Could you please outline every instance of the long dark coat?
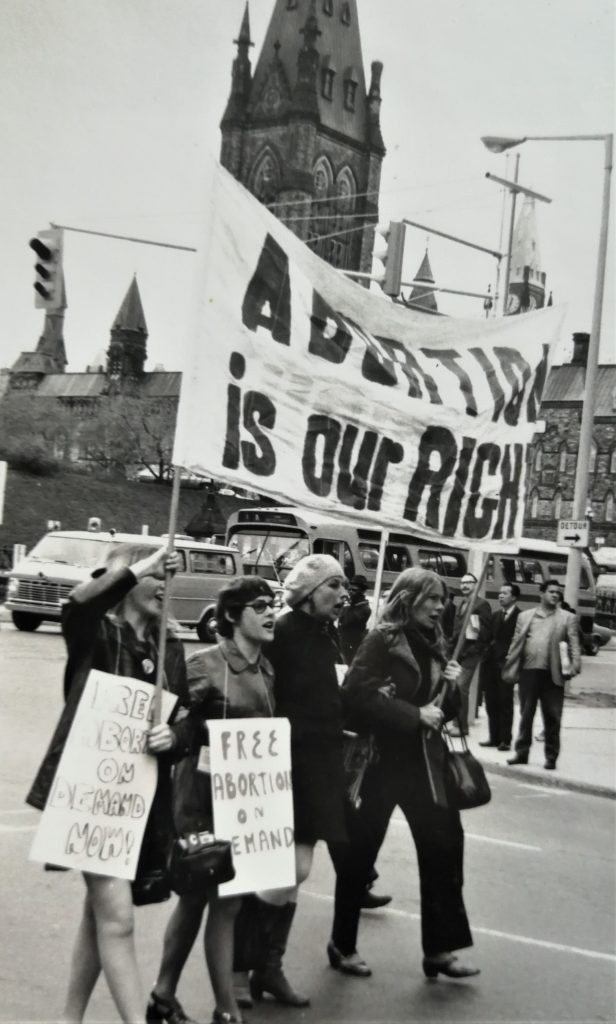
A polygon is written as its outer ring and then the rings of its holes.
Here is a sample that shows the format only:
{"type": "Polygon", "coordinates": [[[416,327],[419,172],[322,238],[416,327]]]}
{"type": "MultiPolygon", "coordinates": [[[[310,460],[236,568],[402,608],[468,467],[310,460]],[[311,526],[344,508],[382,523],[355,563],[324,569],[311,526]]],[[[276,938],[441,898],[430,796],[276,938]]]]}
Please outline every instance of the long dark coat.
{"type": "Polygon", "coordinates": [[[296,842],[312,843],[322,838],[330,843],[346,840],[344,821],[344,801],[345,785],[342,750],[343,725],[341,696],[335,666],[344,662],[335,629],[295,608],[277,619],[274,641],[267,649],[267,655],[274,669],[276,714],[290,719],[291,726],[291,750],[296,842]]]}
{"type": "MultiPolygon", "coordinates": [[[[128,567],[113,571],[108,571],[76,587],[63,608],[62,629],[68,651],[64,682],[65,704],[45,755],[25,801],[39,810],[44,808],[73,719],[91,669],[127,676],[152,683],[155,679],[157,658],[157,639],[153,634],[140,642],[128,623],[118,624],[105,613],[121,601],[136,584],[136,578],[128,567]],[[147,673],[144,667],[154,667],[147,673]]],[[[158,783],[142,846],[137,874],[138,878],[152,868],[164,866],[173,834],[171,819],[171,765],[186,755],[190,746],[193,728],[190,718],[181,718],[172,725],[176,740],[174,748],[166,754],[158,756],[158,783]]],[[[183,648],[179,640],[170,634],[167,638],[165,657],[165,686],[178,696],[180,704],[187,705],[188,695],[183,648]]],[[[171,721],[178,715],[178,704],[171,721]]]]}

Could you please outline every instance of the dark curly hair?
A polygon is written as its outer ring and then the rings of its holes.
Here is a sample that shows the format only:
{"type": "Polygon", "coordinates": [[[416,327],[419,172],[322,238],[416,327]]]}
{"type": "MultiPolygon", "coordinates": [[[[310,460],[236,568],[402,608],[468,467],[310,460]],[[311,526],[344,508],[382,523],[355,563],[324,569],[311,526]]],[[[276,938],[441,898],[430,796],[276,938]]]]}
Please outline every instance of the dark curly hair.
{"type": "Polygon", "coordinates": [[[218,634],[223,637],[229,638],[233,637],[233,626],[238,621],[245,606],[257,598],[262,596],[274,598],[274,592],[267,581],[258,576],[246,576],[235,580],[219,592],[216,610],[216,625],[218,634]]]}

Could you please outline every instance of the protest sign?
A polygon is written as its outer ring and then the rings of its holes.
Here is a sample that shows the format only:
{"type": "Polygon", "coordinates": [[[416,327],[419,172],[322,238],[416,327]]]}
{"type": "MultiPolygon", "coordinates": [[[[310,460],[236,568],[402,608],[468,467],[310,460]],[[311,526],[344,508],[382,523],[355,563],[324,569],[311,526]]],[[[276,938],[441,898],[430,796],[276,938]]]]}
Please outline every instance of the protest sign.
{"type": "Polygon", "coordinates": [[[218,888],[221,896],[293,886],[296,880],[290,750],[290,724],[287,718],[208,720],[210,743],[210,761],[215,837],[231,841],[236,877],[218,888]]]}
{"type": "MultiPolygon", "coordinates": [[[[134,880],[141,845],[157,782],[157,758],[146,752],[147,734],[150,727],[154,685],[127,677],[121,677],[93,669],[90,673],[72,723],[30,853],[30,859],[102,875],[134,880]]],[[[163,721],[168,719],[177,698],[163,690],[163,721]]]]}
{"type": "Polygon", "coordinates": [[[388,528],[411,530],[424,538],[496,542],[521,536],[527,448],[535,431],[551,345],[558,337],[563,311],[551,308],[520,316],[474,321],[431,316],[410,310],[354,283],[320,259],[223,169],[217,169],[212,196],[213,212],[208,228],[208,254],[202,272],[189,370],[183,374],[174,464],[294,504],[388,528]]]}

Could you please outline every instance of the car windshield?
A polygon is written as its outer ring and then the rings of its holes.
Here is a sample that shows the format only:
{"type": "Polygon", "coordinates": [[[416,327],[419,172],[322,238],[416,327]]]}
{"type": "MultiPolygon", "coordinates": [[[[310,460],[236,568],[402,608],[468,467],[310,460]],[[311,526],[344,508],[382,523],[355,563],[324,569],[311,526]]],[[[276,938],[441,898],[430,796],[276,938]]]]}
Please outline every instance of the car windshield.
{"type": "Polygon", "coordinates": [[[48,561],[93,569],[103,564],[108,552],[115,546],[110,538],[99,537],[77,538],[71,538],[50,534],[41,539],[29,553],[28,557],[35,560],[48,561]]]}
{"type": "Polygon", "coordinates": [[[237,548],[243,560],[245,567],[250,573],[254,572],[266,578],[284,579],[299,559],[311,553],[308,538],[298,532],[282,536],[265,530],[261,532],[249,533],[239,532],[234,534],[231,541],[233,547],[237,548]]]}

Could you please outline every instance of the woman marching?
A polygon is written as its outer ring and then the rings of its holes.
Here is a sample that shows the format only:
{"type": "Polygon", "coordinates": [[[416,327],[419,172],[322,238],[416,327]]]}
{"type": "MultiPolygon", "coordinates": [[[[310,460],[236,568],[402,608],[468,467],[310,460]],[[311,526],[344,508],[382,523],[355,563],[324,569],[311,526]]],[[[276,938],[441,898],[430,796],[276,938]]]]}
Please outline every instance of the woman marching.
{"type": "MultiPolygon", "coordinates": [[[[269,717],[274,714],[273,669],[261,649],[272,642],[274,634],[274,594],[266,580],[251,576],[236,580],[220,592],[216,613],[219,644],[197,652],[188,659],[188,678],[191,712],[199,721],[198,745],[208,746],[207,719],[269,717]]],[[[147,1021],[171,1024],[192,1024],[175,995],[181,973],[196,938],[205,908],[209,904],[204,940],[206,961],[216,1004],[212,1024],[242,1021],[233,981],[234,929],[242,897],[219,897],[216,886],[180,895],[165,932],[162,961],[147,1009],[147,1021]]],[[[178,832],[214,830],[210,774],[197,769],[198,755],[196,751],[176,769],[174,784],[174,820],[178,832]]]]}
{"type": "MultiPolygon", "coordinates": [[[[63,609],[62,628],[68,651],[64,683],[65,705],[47,752],[26,801],[36,808],[43,809],[72,723],[91,668],[154,683],[158,659],[158,638],[165,574],[177,571],[179,558],[163,549],[153,551],[137,544],[116,547],[107,560],[105,569],[95,571],[92,579],[75,587],[63,609]]],[[[134,942],[133,890],[130,881],[84,872],[86,891],[83,913],[74,945],[67,996],[62,1020],[68,1024],[81,1023],[98,977],[103,972],[122,1022],[140,1024],[145,1021],[143,996],[138,971],[134,942]]],[[[154,726],[148,733],[148,752],[158,757],[158,782],[139,857],[135,886],[164,871],[172,838],[170,765],[188,753],[191,724],[188,717],[174,723],[154,726]]],[[[164,664],[165,686],[187,703],[186,674],[182,644],[172,635],[167,636],[164,664]]]]}
{"type": "Polygon", "coordinates": [[[430,772],[444,770],[445,741],[423,742],[457,713],[460,701],[455,683],[461,669],[455,661],[447,661],[440,622],[447,591],[438,574],[417,567],[402,571],[393,584],[379,624],[362,642],[344,684],[345,702],[362,729],[373,734],[378,758],[366,769],[358,813],[348,820],[352,832],[344,859],[338,864],[334,920],[328,954],[331,965],[350,974],[364,974],[350,958],[356,951],[362,894],[383,841],[393,809],[398,805],[407,819],[416,847],[420,879],[423,968],[426,977],[436,979],[439,973],[452,978],[467,978],[479,973],[478,969],[459,960],[454,951],[473,945],[463,898],[463,832],[458,810],[436,806],[432,796],[430,772]],[[436,750],[436,756],[427,761],[426,750],[436,750]]]}

